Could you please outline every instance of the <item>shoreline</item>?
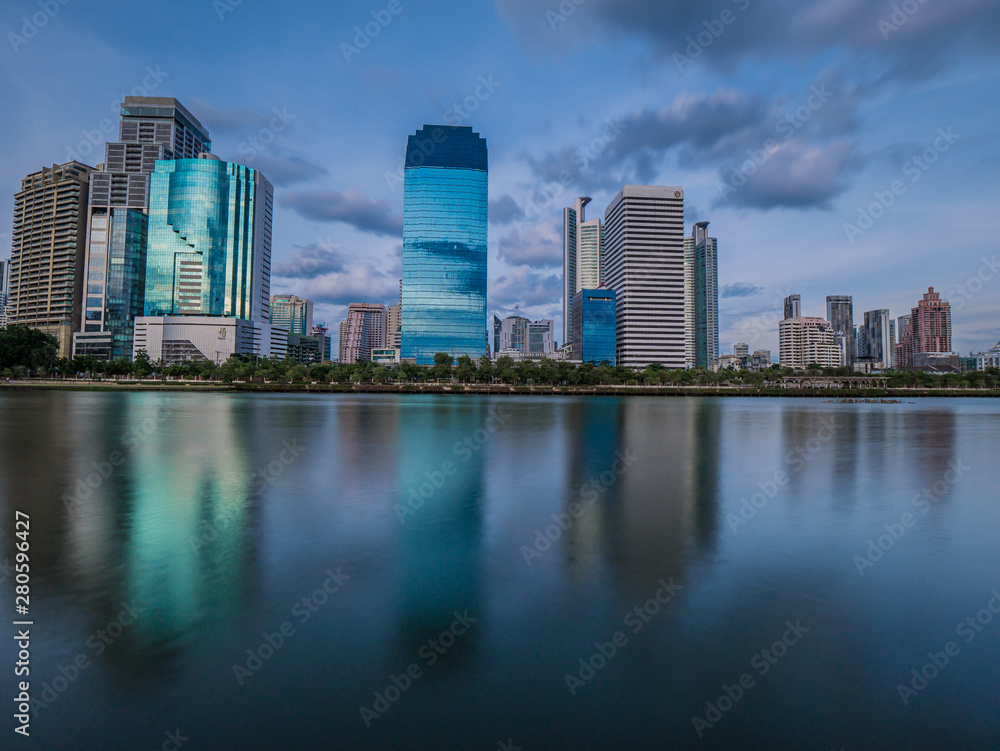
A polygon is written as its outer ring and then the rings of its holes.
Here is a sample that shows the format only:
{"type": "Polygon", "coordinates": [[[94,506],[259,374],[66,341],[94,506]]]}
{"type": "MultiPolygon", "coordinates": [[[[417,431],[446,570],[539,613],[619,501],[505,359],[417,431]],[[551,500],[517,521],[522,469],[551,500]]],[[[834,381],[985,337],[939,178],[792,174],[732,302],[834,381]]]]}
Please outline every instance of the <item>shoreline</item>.
{"type": "Polygon", "coordinates": [[[1000,397],[1000,389],[844,389],[709,387],[635,386],[530,386],[414,384],[280,384],[192,382],[51,382],[22,382],[0,383],[0,391],[23,392],[42,390],[53,391],[231,393],[292,394],[391,394],[412,395],[417,394],[470,396],[485,395],[510,396],[652,396],[675,397],[756,397],[823,398],[834,401],[838,399],[904,399],[908,397],[1000,397]]]}

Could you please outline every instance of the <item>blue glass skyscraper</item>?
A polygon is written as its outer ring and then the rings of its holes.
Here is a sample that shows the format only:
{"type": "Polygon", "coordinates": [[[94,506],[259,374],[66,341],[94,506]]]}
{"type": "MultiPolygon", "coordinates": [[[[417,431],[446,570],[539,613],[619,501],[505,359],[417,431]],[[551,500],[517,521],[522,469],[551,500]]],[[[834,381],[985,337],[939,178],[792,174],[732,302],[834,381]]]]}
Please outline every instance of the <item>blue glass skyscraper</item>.
{"type": "Polygon", "coordinates": [[[144,312],[146,316],[228,316],[259,323],[269,321],[270,260],[273,190],[269,182],[257,170],[204,154],[204,158],[157,161],[151,179],[144,312]]]}
{"type": "Polygon", "coordinates": [[[404,204],[401,357],[414,359],[420,364],[431,364],[436,353],[443,352],[454,356],[469,355],[475,359],[488,354],[486,307],[487,269],[488,174],[486,141],[469,127],[426,125],[408,139],[405,163],[404,204]]]}
{"type": "Polygon", "coordinates": [[[572,305],[573,316],[572,327],[572,347],[574,359],[578,359],[585,363],[615,365],[617,344],[616,323],[616,291],[608,289],[581,289],[574,298],[572,305]]]}

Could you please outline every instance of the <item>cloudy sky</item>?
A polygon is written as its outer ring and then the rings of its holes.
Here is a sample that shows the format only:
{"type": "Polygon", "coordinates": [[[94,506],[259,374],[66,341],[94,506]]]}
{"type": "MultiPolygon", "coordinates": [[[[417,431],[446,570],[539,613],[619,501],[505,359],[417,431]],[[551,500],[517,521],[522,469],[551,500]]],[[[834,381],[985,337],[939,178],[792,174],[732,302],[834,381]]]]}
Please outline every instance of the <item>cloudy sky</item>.
{"type": "MultiPolygon", "coordinates": [[[[719,241],[722,351],[738,340],[776,351],[780,297],[797,291],[806,315],[823,315],[826,294],[852,294],[857,322],[865,310],[889,308],[893,316],[906,314],[931,284],[953,302],[955,349],[980,351],[1000,340],[1000,187],[1000,5],[994,0],[712,0],[696,3],[643,0],[503,0],[460,3],[431,0],[278,4],[252,0],[177,0],[167,3],[84,0],[5,0],[0,11],[0,83],[5,115],[0,122],[0,193],[11,197],[26,173],[78,155],[91,165],[103,160],[103,140],[117,136],[117,103],[127,93],[177,97],[210,129],[215,154],[261,169],[276,187],[273,292],[292,292],[316,300],[319,318],[335,326],[350,301],[396,302],[401,265],[402,160],[406,137],[424,123],[469,124],[487,139],[490,159],[490,312],[554,318],[561,332],[561,208],[580,194],[594,197],[588,218],[596,217],[625,182],[681,186],[686,190],[685,224],[706,219],[719,241]]],[[[12,200],[0,203],[0,243],[9,244],[12,200]]]]}

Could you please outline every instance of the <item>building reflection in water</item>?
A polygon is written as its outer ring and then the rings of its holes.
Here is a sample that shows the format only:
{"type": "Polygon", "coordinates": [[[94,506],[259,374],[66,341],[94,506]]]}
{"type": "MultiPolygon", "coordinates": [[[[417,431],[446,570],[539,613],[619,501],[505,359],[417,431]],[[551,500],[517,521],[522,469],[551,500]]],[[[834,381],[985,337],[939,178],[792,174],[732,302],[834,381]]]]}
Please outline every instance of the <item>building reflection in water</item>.
{"type": "Polygon", "coordinates": [[[399,635],[403,653],[414,661],[421,645],[451,626],[456,611],[478,618],[477,624],[459,638],[437,664],[444,666],[462,659],[475,647],[477,631],[483,627],[480,587],[483,549],[484,466],[490,447],[491,426],[495,425],[490,404],[482,399],[466,400],[451,396],[411,402],[399,415],[398,434],[408,440],[398,453],[396,478],[397,498],[396,516],[401,508],[408,510],[399,525],[399,635]]]}

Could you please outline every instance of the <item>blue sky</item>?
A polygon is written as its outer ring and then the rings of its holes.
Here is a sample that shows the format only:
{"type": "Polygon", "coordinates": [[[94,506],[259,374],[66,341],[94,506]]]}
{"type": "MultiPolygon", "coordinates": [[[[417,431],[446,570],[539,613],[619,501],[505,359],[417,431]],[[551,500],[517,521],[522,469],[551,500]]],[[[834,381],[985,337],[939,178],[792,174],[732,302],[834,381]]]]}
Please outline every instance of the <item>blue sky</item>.
{"type": "MultiPolygon", "coordinates": [[[[623,183],[678,185],[686,190],[686,225],[706,219],[719,242],[722,351],[738,340],[776,351],[780,296],[800,292],[805,315],[823,315],[826,294],[853,294],[857,323],[865,310],[888,307],[894,317],[908,312],[930,284],[953,303],[954,349],[980,351],[1000,340],[1000,210],[1000,6],[993,0],[836,0],[715,0],[699,4],[632,0],[501,0],[461,4],[431,0],[274,4],[253,0],[184,0],[162,3],[6,0],[0,13],[0,83],[5,115],[0,122],[0,192],[11,197],[23,176],[99,140],[87,163],[103,161],[103,139],[117,135],[115,102],[130,93],[177,97],[210,129],[215,154],[259,168],[276,185],[272,292],[292,292],[317,300],[317,317],[336,327],[349,301],[396,302],[401,263],[402,186],[397,179],[407,136],[426,122],[470,125],[487,139],[490,155],[490,312],[554,318],[561,332],[561,208],[580,194],[594,197],[588,217],[598,216],[623,183]]],[[[9,244],[12,202],[0,203],[0,243],[9,244]]]]}

